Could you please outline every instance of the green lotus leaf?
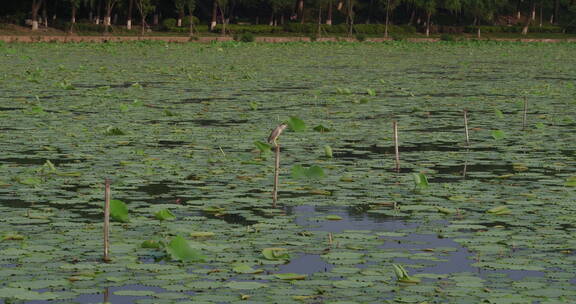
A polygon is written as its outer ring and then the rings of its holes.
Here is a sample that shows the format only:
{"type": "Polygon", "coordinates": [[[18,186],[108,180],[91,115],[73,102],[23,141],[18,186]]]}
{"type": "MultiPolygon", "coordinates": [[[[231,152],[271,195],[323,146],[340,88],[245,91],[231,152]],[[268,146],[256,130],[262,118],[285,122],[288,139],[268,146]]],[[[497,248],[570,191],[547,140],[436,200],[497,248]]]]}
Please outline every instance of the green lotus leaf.
{"type": "Polygon", "coordinates": [[[273,146],[270,144],[260,141],[255,141],[254,144],[262,154],[265,154],[270,153],[273,146]]]}
{"type": "Polygon", "coordinates": [[[208,238],[212,237],[216,235],[216,233],[212,232],[200,231],[196,231],[198,232],[191,232],[189,235],[194,238],[208,238]]]}
{"type": "Polygon", "coordinates": [[[440,207],[438,206],[435,208],[439,211],[438,212],[449,215],[449,214],[453,214],[457,212],[457,210],[456,209],[440,207]]]}
{"type": "Polygon", "coordinates": [[[333,152],[332,148],[328,145],[325,145],[324,148],[324,154],[326,158],[333,158],[333,152]]]}
{"type": "Polygon", "coordinates": [[[317,125],[317,126],[312,129],[315,131],[320,132],[322,133],[331,131],[329,130],[331,129],[324,127],[326,126],[321,125],[317,125]]]}
{"type": "Polygon", "coordinates": [[[336,215],[327,215],[325,218],[328,220],[335,221],[341,220],[344,219],[340,216],[336,215]]]}
{"type": "Polygon", "coordinates": [[[120,290],[116,291],[112,294],[119,296],[131,296],[138,297],[153,296],[157,293],[156,292],[149,290],[120,290]]]}
{"type": "Polygon", "coordinates": [[[565,183],[565,186],[570,187],[576,187],[576,176],[572,176],[568,178],[567,179],[565,183]]]}
{"type": "Polygon", "coordinates": [[[512,213],[512,211],[506,206],[500,206],[492,208],[488,210],[487,209],[487,213],[497,215],[507,215],[512,213]]]}
{"type": "Polygon", "coordinates": [[[290,256],[287,249],[283,248],[266,248],[262,250],[262,252],[263,256],[268,260],[289,260],[290,256]]]}
{"type": "Polygon", "coordinates": [[[168,209],[162,209],[154,214],[154,217],[157,219],[162,221],[167,220],[172,220],[176,219],[176,216],[168,209]]]}
{"type": "Polygon", "coordinates": [[[289,273],[283,273],[281,274],[275,274],[274,276],[279,279],[284,280],[304,280],[307,276],[303,274],[289,273]]]}
{"type": "Polygon", "coordinates": [[[428,179],[427,178],[425,174],[421,173],[413,173],[413,177],[415,188],[420,189],[425,189],[429,187],[428,179]]]}
{"type": "Polygon", "coordinates": [[[287,122],[289,129],[295,132],[301,132],[306,130],[306,126],[304,122],[304,121],[297,117],[292,116],[294,117],[292,117],[291,116],[287,122]]]}
{"type": "Polygon", "coordinates": [[[166,247],[166,250],[169,256],[174,260],[186,262],[203,262],[206,258],[199,250],[192,248],[188,242],[181,236],[176,236],[170,241],[166,247]]]}
{"type": "Polygon", "coordinates": [[[500,140],[504,138],[505,137],[505,133],[501,130],[492,130],[491,133],[492,138],[496,140],[500,140]]]}
{"type": "Polygon", "coordinates": [[[141,245],[142,248],[153,248],[158,249],[163,247],[163,246],[162,242],[157,241],[153,240],[147,240],[141,243],[141,245]]]}
{"type": "Polygon", "coordinates": [[[127,205],[122,201],[120,200],[111,200],[110,203],[110,215],[113,219],[117,221],[126,223],[129,222],[129,214],[127,205]]]}
{"type": "Polygon", "coordinates": [[[236,264],[232,268],[234,272],[245,274],[255,274],[260,273],[264,271],[263,269],[254,269],[250,266],[246,264],[236,264]]]}
{"type": "Polygon", "coordinates": [[[250,290],[262,288],[269,286],[263,283],[256,282],[238,281],[233,281],[228,283],[225,286],[231,289],[244,290],[250,290]]]}

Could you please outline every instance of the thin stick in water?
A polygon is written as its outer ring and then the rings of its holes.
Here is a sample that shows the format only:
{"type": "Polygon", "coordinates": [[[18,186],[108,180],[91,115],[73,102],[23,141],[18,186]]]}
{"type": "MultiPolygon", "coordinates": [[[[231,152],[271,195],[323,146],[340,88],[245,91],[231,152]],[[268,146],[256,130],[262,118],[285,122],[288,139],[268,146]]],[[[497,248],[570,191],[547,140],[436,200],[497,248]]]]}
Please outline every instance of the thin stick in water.
{"type": "Polygon", "coordinates": [[[464,121],[465,127],[466,143],[468,146],[470,145],[469,136],[468,122],[467,115],[467,110],[464,110],[464,121]]]}
{"type": "Polygon", "coordinates": [[[280,161],[280,146],[277,142],[278,137],[282,134],[282,132],[288,128],[288,126],[286,123],[282,123],[276,127],[271,133],[267,140],[269,143],[274,145],[275,149],[275,173],[274,177],[273,200],[273,207],[276,208],[277,199],[278,181],[279,177],[280,161]]]}
{"type": "Polygon", "coordinates": [[[104,253],[103,260],[106,262],[110,261],[109,254],[109,236],[110,214],[110,196],[111,198],[110,190],[110,180],[106,178],[105,183],[105,195],[104,218],[104,253]]]}
{"type": "Polygon", "coordinates": [[[400,160],[399,153],[398,134],[398,128],[397,121],[393,121],[393,131],[394,135],[395,153],[395,157],[396,171],[399,172],[400,172],[400,160]]]}
{"type": "Polygon", "coordinates": [[[109,293],[109,287],[106,287],[104,291],[103,297],[104,296],[103,302],[104,304],[109,303],[110,303],[109,300],[110,291],[109,293]]]}
{"type": "Polygon", "coordinates": [[[280,145],[276,143],[275,148],[275,171],[274,178],[273,199],[273,206],[275,209],[278,198],[277,196],[279,180],[280,160],[280,145]]]}
{"type": "Polygon", "coordinates": [[[528,102],[527,98],[524,98],[524,106],[523,117],[522,130],[525,130],[527,119],[528,102]]]}

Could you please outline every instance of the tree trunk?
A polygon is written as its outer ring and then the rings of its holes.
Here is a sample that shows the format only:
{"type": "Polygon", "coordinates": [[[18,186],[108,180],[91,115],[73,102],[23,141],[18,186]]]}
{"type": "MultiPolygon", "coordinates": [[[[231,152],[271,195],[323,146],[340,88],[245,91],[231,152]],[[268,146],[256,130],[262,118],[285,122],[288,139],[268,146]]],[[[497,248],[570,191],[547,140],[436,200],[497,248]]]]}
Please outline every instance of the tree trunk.
{"type": "Polygon", "coordinates": [[[411,16],[410,15],[409,25],[413,25],[415,17],[416,11],[415,9],[412,9],[411,16]]]}
{"type": "Polygon", "coordinates": [[[527,20],[522,30],[522,35],[527,35],[529,28],[529,27],[531,20],[530,18],[525,19],[527,20]]]}
{"type": "Polygon", "coordinates": [[[37,32],[39,23],[38,20],[38,12],[42,4],[42,0],[33,0],[32,5],[32,30],[37,32]]]}
{"type": "Polygon", "coordinates": [[[368,15],[367,17],[366,24],[371,24],[373,8],[373,1],[375,0],[370,0],[368,15]]]}
{"type": "Polygon", "coordinates": [[[99,25],[100,24],[101,8],[101,0],[99,0],[97,6],[97,10],[95,24],[99,25]]]}
{"type": "Polygon", "coordinates": [[[298,3],[298,13],[300,14],[301,24],[304,24],[304,0],[299,0],[298,3]]]}
{"type": "Polygon", "coordinates": [[[354,18],[353,5],[352,0],[348,0],[347,3],[347,19],[349,19],[349,36],[352,36],[354,28],[354,18]]]}
{"type": "Polygon", "coordinates": [[[145,18],[144,14],[140,14],[142,15],[141,18],[141,35],[144,36],[145,34],[145,24],[146,26],[145,18]]]}
{"type": "Polygon", "coordinates": [[[127,30],[131,30],[132,28],[132,14],[133,4],[133,0],[129,0],[129,3],[127,15],[127,30]]]}
{"type": "Polygon", "coordinates": [[[44,27],[47,28],[48,26],[47,9],[47,0],[44,0],[44,2],[42,14],[42,18],[44,23],[44,27]]]}
{"type": "Polygon", "coordinates": [[[113,0],[108,0],[106,4],[106,9],[105,11],[104,24],[107,28],[108,27],[111,25],[111,15],[113,7],[113,0]]]}
{"type": "Polygon", "coordinates": [[[191,11],[190,14],[189,19],[190,27],[190,31],[189,35],[191,38],[194,34],[193,16],[192,12],[191,11]]]}
{"type": "Polygon", "coordinates": [[[217,18],[218,6],[217,0],[213,0],[212,17],[212,18],[210,26],[210,30],[213,31],[216,26],[217,22],[217,18]]]}
{"type": "Polygon", "coordinates": [[[182,21],[185,15],[184,9],[179,9],[178,13],[177,26],[178,27],[182,27],[182,21]]]}
{"type": "Polygon", "coordinates": [[[539,27],[541,28],[543,25],[543,5],[544,4],[540,3],[540,9],[539,16],[540,14],[539,19],[540,19],[539,22],[539,27]]]}
{"type": "Polygon", "coordinates": [[[481,37],[481,29],[479,26],[477,29],[477,38],[480,39],[481,37]]]}
{"type": "Polygon", "coordinates": [[[388,38],[389,34],[388,30],[389,22],[390,3],[390,0],[387,0],[386,8],[385,25],[385,30],[384,37],[387,38],[388,38]]]}
{"type": "Polygon", "coordinates": [[[332,1],[330,0],[328,4],[328,8],[326,24],[327,25],[331,26],[332,24],[332,9],[333,11],[332,5],[332,1]]]}
{"type": "Polygon", "coordinates": [[[536,4],[535,0],[533,0],[532,3],[531,16],[531,20],[534,21],[536,20],[536,4]]]}
{"type": "Polygon", "coordinates": [[[274,12],[272,12],[270,16],[269,25],[272,26],[274,25],[274,12]]]}
{"type": "Polygon", "coordinates": [[[225,16],[224,11],[224,10],[220,5],[216,6],[218,7],[220,13],[222,26],[221,33],[222,36],[225,36],[226,32],[226,27],[229,21],[229,19],[225,16]]]}
{"type": "Polygon", "coordinates": [[[76,16],[77,8],[74,4],[72,7],[72,9],[71,24],[75,24],[76,22],[76,16]]]}
{"type": "Polygon", "coordinates": [[[430,33],[430,25],[431,13],[429,12],[427,12],[426,30],[426,36],[429,37],[430,33]]]}
{"type": "Polygon", "coordinates": [[[560,4],[560,0],[555,0],[554,7],[554,23],[557,24],[559,23],[560,4]]]}
{"type": "Polygon", "coordinates": [[[321,6],[318,11],[318,23],[317,34],[319,38],[321,35],[321,24],[322,20],[321,22],[322,11],[321,6]]]}

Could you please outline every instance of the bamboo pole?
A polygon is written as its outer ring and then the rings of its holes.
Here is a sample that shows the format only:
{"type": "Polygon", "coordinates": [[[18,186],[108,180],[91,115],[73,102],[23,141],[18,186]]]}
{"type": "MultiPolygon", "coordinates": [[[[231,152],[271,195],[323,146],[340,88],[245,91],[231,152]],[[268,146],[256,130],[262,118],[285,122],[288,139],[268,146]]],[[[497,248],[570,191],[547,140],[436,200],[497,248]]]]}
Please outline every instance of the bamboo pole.
{"type": "Polygon", "coordinates": [[[468,146],[470,145],[469,136],[468,122],[467,115],[467,110],[465,110],[463,111],[464,115],[465,132],[466,138],[466,143],[468,146]]]}
{"type": "Polygon", "coordinates": [[[399,153],[398,134],[398,128],[397,121],[393,121],[393,132],[394,136],[395,152],[395,159],[396,171],[399,172],[400,172],[400,160],[399,153]]]}
{"type": "Polygon", "coordinates": [[[274,176],[273,199],[273,206],[275,209],[278,198],[277,197],[279,175],[280,165],[280,146],[277,142],[278,138],[281,134],[288,126],[286,123],[282,123],[276,127],[271,133],[267,140],[267,142],[274,145],[275,151],[275,172],[274,176]]]}
{"type": "Polygon", "coordinates": [[[522,130],[525,130],[526,126],[527,118],[528,105],[528,101],[527,98],[524,98],[524,106],[523,115],[522,130]]]}
{"type": "Polygon", "coordinates": [[[110,294],[109,287],[106,287],[104,291],[103,298],[104,296],[103,302],[104,304],[111,303],[110,301],[109,303],[109,296],[110,294]]]}
{"type": "Polygon", "coordinates": [[[280,162],[280,145],[276,143],[275,150],[275,172],[274,177],[273,198],[273,207],[275,208],[277,203],[278,197],[277,198],[279,180],[280,162]]]}
{"type": "Polygon", "coordinates": [[[109,236],[110,214],[110,181],[109,179],[105,179],[105,195],[104,218],[104,253],[103,260],[106,262],[110,261],[109,254],[109,236]]]}

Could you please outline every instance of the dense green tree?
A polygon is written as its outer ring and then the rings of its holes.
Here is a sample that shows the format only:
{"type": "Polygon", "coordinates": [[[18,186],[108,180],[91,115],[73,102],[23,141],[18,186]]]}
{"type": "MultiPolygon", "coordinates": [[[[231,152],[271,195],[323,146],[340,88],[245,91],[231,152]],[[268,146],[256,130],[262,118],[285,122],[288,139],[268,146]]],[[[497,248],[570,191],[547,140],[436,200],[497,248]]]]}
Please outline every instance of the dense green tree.
{"type": "Polygon", "coordinates": [[[356,23],[378,23],[385,24],[384,35],[387,36],[389,25],[393,23],[406,23],[420,26],[423,32],[430,36],[434,24],[465,26],[465,25],[509,25],[520,26],[525,34],[533,29],[551,24],[574,27],[576,23],[576,0],[194,0],[192,14],[188,6],[188,0],[20,0],[16,2],[7,2],[8,11],[0,14],[18,23],[31,25],[33,30],[37,30],[40,24],[47,26],[48,16],[75,23],[85,18],[97,24],[104,23],[107,28],[120,17],[128,28],[132,27],[132,9],[135,5],[142,16],[141,6],[153,8],[155,22],[160,16],[167,18],[177,18],[177,25],[182,27],[183,17],[196,15],[210,25],[212,29],[218,24],[222,24],[223,33],[227,32],[228,24],[238,21],[260,24],[264,18],[266,23],[274,25],[282,24],[290,17],[290,22],[324,23],[330,25],[334,22],[347,24],[351,34],[356,23]]]}
{"type": "MultiPolygon", "coordinates": [[[[473,25],[479,25],[485,21],[492,21],[494,18],[495,12],[504,5],[506,4],[506,0],[464,0],[463,6],[464,10],[474,17],[473,25]]],[[[481,36],[481,29],[479,26],[477,29],[477,35],[479,39],[481,36]]]]}
{"type": "Polygon", "coordinates": [[[284,15],[287,12],[292,8],[293,4],[293,0],[265,0],[266,4],[267,3],[271,10],[270,22],[269,23],[270,25],[274,25],[279,23],[283,23],[284,15]],[[278,17],[280,17],[282,21],[278,22],[278,21],[278,17]]]}

